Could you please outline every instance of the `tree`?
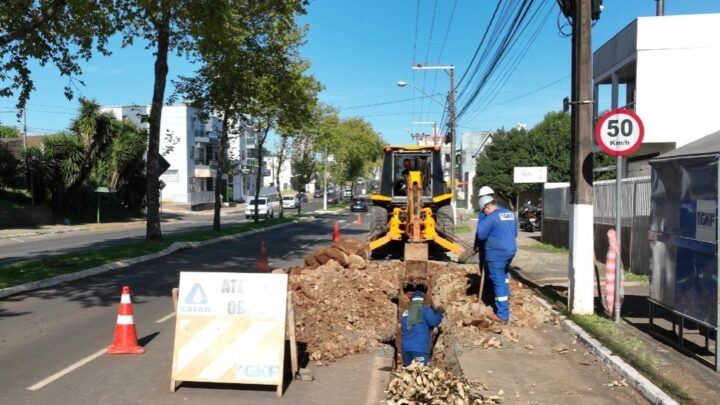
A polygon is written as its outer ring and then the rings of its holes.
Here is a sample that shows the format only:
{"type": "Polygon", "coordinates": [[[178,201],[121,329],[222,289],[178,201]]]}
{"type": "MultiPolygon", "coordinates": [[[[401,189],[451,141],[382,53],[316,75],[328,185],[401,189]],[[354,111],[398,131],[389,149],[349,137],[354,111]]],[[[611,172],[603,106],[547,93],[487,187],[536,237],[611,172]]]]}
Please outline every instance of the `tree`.
{"type": "MultiPolygon", "coordinates": [[[[543,120],[528,131],[514,129],[507,131],[500,129],[495,132],[491,142],[478,157],[476,169],[477,173],[474,182],[474,189],[478,190],[481,185],[490,185],[499,197],[509,202],[511,206],[520,192],[526,192],[537,189],[537,185],[529,184],[513,184],[513,167],[520,166],[546,166],[548,170],[548,182],[570,182],[570,145],[571,139],[570,114],[562,112],[548,112],[543,120]]],[[[614,159],[602,154],[595,154],[594,159],[594,166],[606,166],[614,163],[614,159]]],[[[597,174],[596,180],[601,178],[608,174],[597,174]]]]}
{"type": "Polygon", "coordinates": [[[128,120],[119,121],[113,120],[115,128],[111,142],[104,154],[100,156],[89,179],[97,186],[105,186],[116,189],[115,199],[123,207],[131,211],[138,211],[143,205],[145,192],[144,157],[147,146],[147,132],[128,120]]]}
{"type": "MultiPolygon", "coordinates": [[[[278,123],[282,115],[278,109],[271,111],[274,107],[288,106],[288,111],[294,107],[292,102],[284,104],[294,96],[273,91],[281,88],[288,89],[293,88],[283,79],[298,78],[287,73],[298,65],[297,50],[303,33],[295,26],[294,16],[304,11],[304,2],[293,0],[282,0],[271,2],[260,2],[248,0],[225,3],[217,9],[217,17],[213,22],[213,28],[204,30],[206,35],[198,40],[197,49],[204,63],[194,77],[183,77],[176,84],[178,92],[185,95],[206,116],[212,113],[219,114],[223,122],[220,140],[219,168],[226,167],[228,137],[241,126],[269,122],[264,128],[262,141],[258,146],[260,167],[262,167],[262,152],[267,132],[278,123]],[[262,95],[270,92],[276,98],[271,102],[262,95]],[[265,120],[258,119],[254,114],[261,114],[265,120]]],[[[215,197],[214,230],[220,230],[220,200],[219,195],[224,170],[219,170],[216,177],[215,197]]],[[[298,118],[302,120],[303,113],[295,108],[298,118]]],[[[292,122],[286,116],[282,121],[292,122]]]]}
{"type": "MultiPolygon", "coordinates": [[[[258,79],[259,90],[257,98],[253,99],[248,113],[256,119],[256,125],[259,129],[258,146],[258,167],[263,168],[263,155],[262,151],[269,132],[274,128],[281,128],[280,133],[287,133],[293,129],[302,128],[304,123],[308,122],[316,105],[316,96],[322,86],[311,76],[306,76],[305,72],[309,66],[305,61],[299,58],[296,46],[299,45],[300,31],[294,31],[288,35],[289,43],[296,45],[287,55],[284,62],[276,65],[275,73],[258,79]]],[[[257,202],[262,181],[262,170],[257,173],[255,196],[257,202]]],[[[256,215],[255,222],[259,220],[256,215]]]]}
{"type": "Polygon", "coordinates": [[[66,189],[63,194],[62,208],[66,210],[78,208],[80,190],[100,159],[112,145],[118,129],[116,118],[109,112],[101,113],[99,104],[85,99],[81,99],[80,115],[71,124],[71,129],[76,135],[82,146],[81,157],[77,167],[72,170],[65,171],[66,183],[66,189]]]}
{"type": "Polygon", "coordinates": [[[282,198],[280,180],[280,173],[285,162],[286,162],[288,153],[288,143],[289,136],[282,135],[276,149],[275,164],[274,170],[275,176],[275,182],[278,199],[281,202],[280,207],[280,212],[279,217],[283,218],[284,214],[284,207],[282,203],[282,198]]]}
{"type": "Polygon", "coordinates": [[[352,182],[353,194],[357,178],[366,178],[372,168],[372,157],[377,156],[385,144],[380,137],[372,128],[370,124],[358,117],[339,121],[332,136],[335,137],[335,147],[333,153],[335,162],[329,170],[336,184],[348,182],[352,182]]]}
{"type": "Polygon", "coordinates": [[[18,162],[11,152],[1,145],[0,146],[0,189],[7,187],[13,184],[16,177],[18,162]]]}
{"type": "Polygon", "coordinates": [[[79,60],[89,60],[95,50],[105,55],[109,54],[106,45],[108,40],[119,28],[118,9],[114,0],[51,0],[39,1],[17,0],[5,0],[0,8],[0,54],[2,58],[0,65],[0,82],[8,83],[0,88],[0,97],[10,97],[17,95],[17,107],[19,111],[23,110],[34,86],[31,77],[33,64],[43,66],[49,63],[54,65],[62,75],[69,79],[65,89],[65,97],[72,98],[74,82],[82,72],[79,60]]]}
{"type": "Polygon", "coordinates": [[[173,51],[180,55],[184,54],[194,60],[198,57],[196,45],[198,39],[217,29],[220,13],[226,2],[211,0],[117,0],[120,9],[124,11],[123,18],[128,23],[124,28],[124,45],[131,45],[136,37],[140,37],[147,41],[149,48],[155,48],[154,81],[151,109],[148,121],[149,127],[148,146],[146,162],[146,201],[147,209],[146,240],[162,240],[159,209],[159,161],[160,127],[168,70],[168,52],[173,51]]]}
{"type": "Polygon", "coordinates": [[[12,126],[0,125],[0,138],[20,138],[24,135],[23,134],[17,127],[12,126]]]}

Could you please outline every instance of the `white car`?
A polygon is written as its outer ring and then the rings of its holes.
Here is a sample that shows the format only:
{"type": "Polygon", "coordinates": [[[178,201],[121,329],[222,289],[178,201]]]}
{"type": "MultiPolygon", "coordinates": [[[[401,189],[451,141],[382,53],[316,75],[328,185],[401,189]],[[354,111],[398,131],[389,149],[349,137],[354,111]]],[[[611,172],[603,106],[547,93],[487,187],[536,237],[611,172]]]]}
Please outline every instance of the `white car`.
{"type": "Polygon", "coordinates": [[[282,204],[283,208],[292,209],[297,208],[298,202],[297,198],[294,196],[284,196],[282,199],[282,204]]]}
{"type": "MultiPolygon", "coordinates": [[[[271,203],[268,198],[257,198],[257,211],[258,217],[272,218],[274,215],[274,211],[271,203]]],[[[245,210],[245,215],[247,219],[255,217],[255,208],[256,200],[251,198],[248,203],[245,210]]]]}

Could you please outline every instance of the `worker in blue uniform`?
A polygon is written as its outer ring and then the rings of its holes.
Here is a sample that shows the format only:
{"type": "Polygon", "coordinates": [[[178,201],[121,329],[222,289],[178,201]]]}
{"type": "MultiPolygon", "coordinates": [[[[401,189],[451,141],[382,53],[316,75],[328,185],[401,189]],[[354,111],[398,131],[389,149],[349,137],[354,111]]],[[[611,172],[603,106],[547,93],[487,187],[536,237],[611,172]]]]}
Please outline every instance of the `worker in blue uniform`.
{"type": "Polygon", "coordinates": [[[495,301],[496,311],[491,318],[505,324],[509,323],[510,313],[509,301],[510,295],[508,269],[510,263],[514,257],[517,249],[516,241],[517,233],[517,223],[514,213],[502,207],[498,206],[492,196],[488,195],[479,198],[479,204],[485,216],[483,220],[478,222],[476,238],[481,241],[485,241],[484,248],[485,252],[484,256],[495,293],[495,301]]]}
{"type": "Polygon", "coordinates": [[[402,354],[403,366],[407,367],[414,361],[420,362],[426,366],[430,364],[430,356],[431,334],[432,329],[440,324],[443,318],[443,308],[434,309],[424,303],[425,295],[423,290],[419,288],[408,292],[412,293],[411,299],[411,303],[408,309],[403,312],[401,319],[402,343],[402,354]]]}
{"type": "MultiPolygon", "coordinates": [[[[478,254],[478,264],[480,279],[480,284],[477,298],[479,303],[483,301],[484,280],[487,274],[487,264],[484,255],[485,251],[484,244],[485,242],[478,239],[476,234],[474,239],[473,252],[478,254]]],[[[485,196],[494,196],[494,190],[488,186],[482,186],[479,190],[479,199],[485,196]]],[[[481,208],[478,212],[477,225],[486,217],[481,208]]]]}

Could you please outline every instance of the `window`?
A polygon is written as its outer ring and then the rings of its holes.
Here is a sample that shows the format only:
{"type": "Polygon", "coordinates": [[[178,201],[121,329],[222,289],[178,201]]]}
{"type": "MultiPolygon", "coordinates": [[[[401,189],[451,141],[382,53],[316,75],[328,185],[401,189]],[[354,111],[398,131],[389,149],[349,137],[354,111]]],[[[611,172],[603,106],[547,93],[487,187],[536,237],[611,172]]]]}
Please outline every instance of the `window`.
{"type": "Polygon", "coordinates": [[[208,179],[205,179],[206,186],[206,190],[209,191],[214,191],[214,179],[210,178],[206,178],[208,179]]]}

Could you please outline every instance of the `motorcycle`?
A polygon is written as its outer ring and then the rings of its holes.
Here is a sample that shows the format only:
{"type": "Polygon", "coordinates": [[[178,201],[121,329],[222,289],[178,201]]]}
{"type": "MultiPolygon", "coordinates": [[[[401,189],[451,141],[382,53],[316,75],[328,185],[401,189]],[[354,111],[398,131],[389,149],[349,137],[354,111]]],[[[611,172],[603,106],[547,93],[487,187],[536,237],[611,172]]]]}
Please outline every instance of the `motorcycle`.
{"type": "Polygon", "coordinates": [[[520,228],[528,232],[541,231],[542,208],[534,206],[529,201],[523,205],[519,211],[519,222],[520,228]]]}

